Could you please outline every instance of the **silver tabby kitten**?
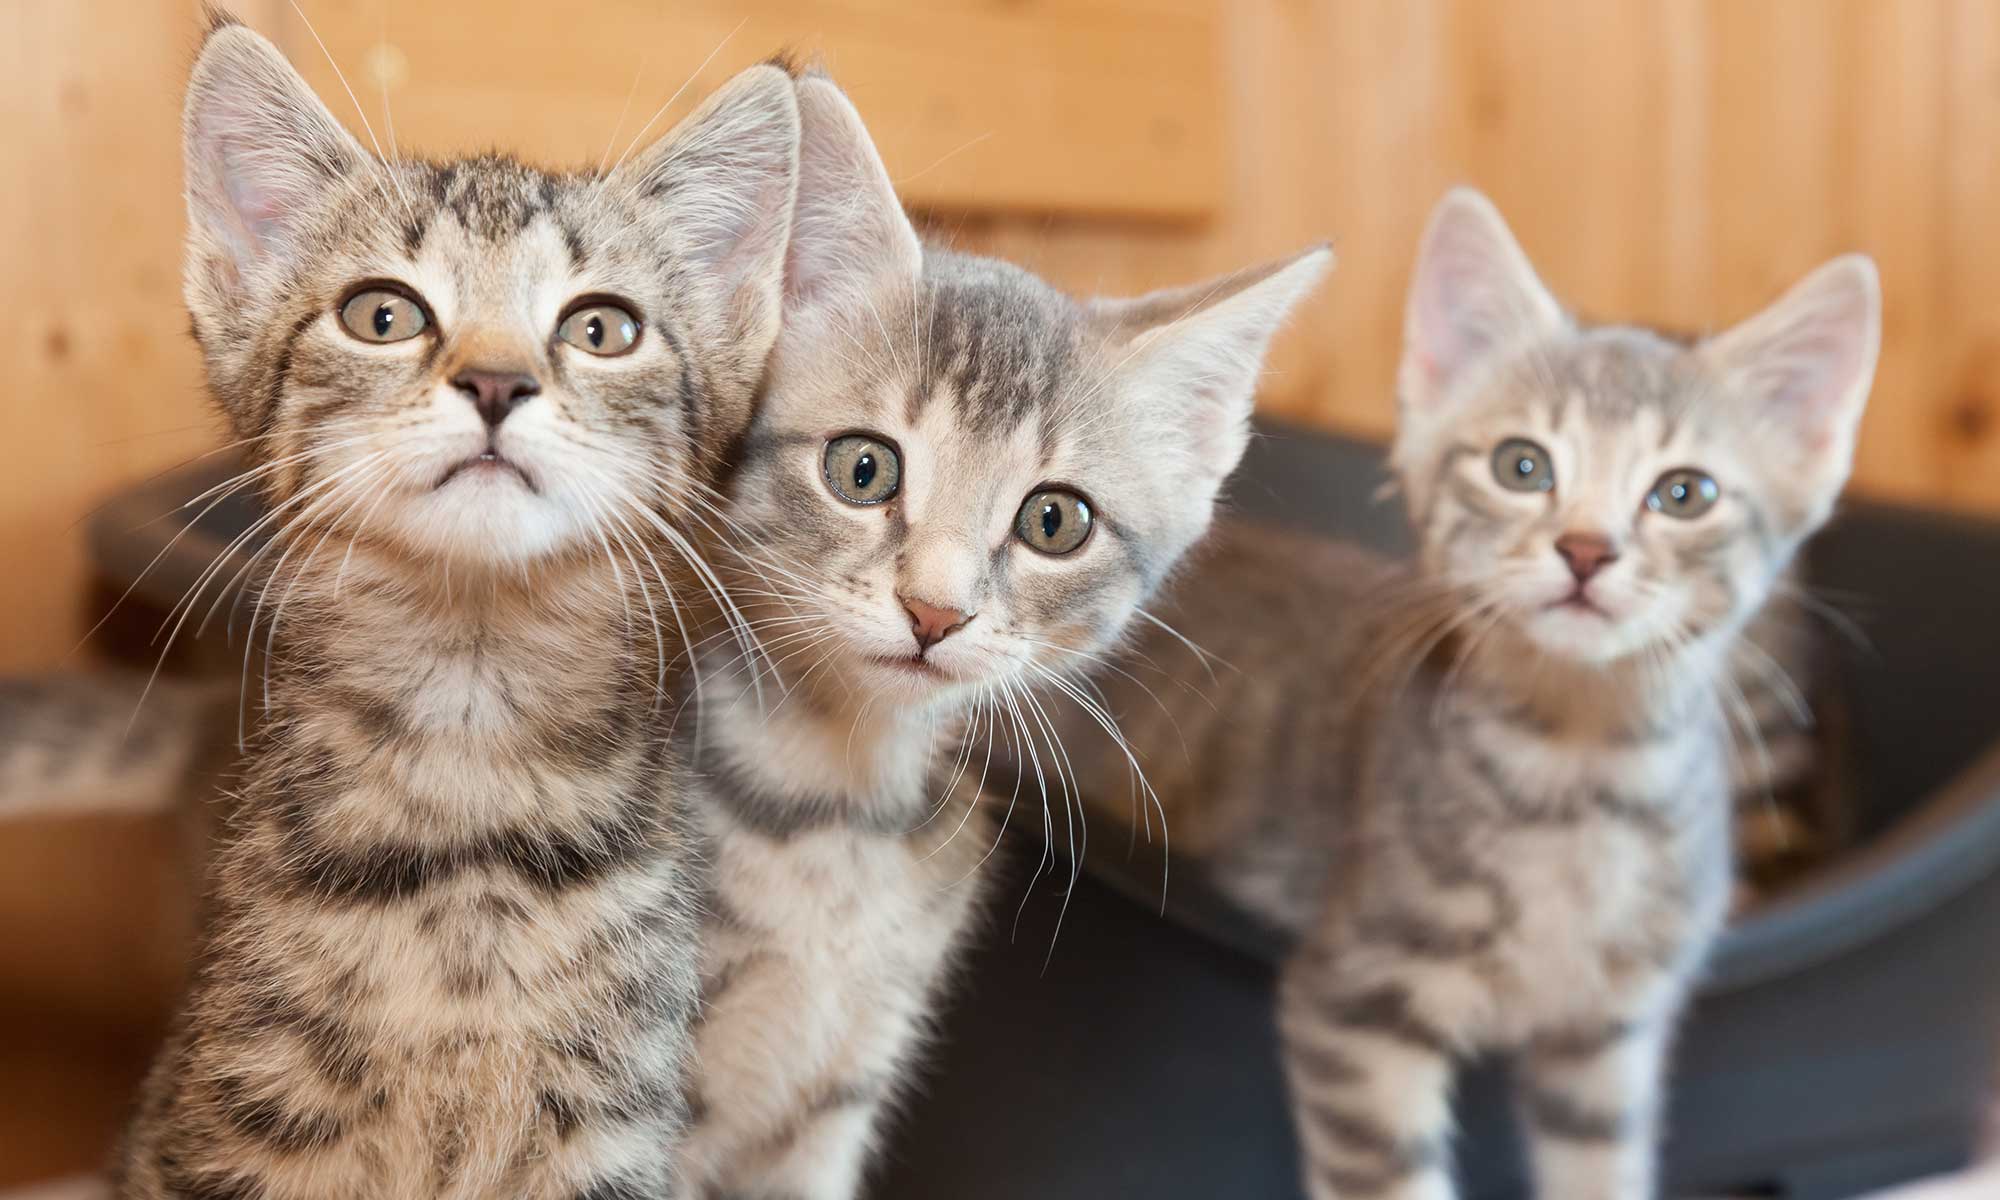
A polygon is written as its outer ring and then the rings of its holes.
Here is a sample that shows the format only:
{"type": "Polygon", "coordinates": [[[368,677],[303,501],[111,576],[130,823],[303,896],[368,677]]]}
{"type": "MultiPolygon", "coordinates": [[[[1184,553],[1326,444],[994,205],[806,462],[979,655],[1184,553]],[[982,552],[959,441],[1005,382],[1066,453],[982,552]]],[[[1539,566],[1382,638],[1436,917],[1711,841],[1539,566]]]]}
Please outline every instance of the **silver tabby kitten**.
{"type": "Polygon", "coordinates": [[[265,613],[280,629],[266,717],[212,871],[212,896],[189,995],[149,1079],[120,1163],[121,1194],[136,1197],[524,1197],[572,1200],[672,1195],[698,966],[698,860],[660,679],[667,658],[651,613],[665,604],[676,529],[743,422],[772,339],[797,167],[797,109],[789,76],[768,66],[744,74],[653,149],[604,175],[547,174],[495,157],[435,164],[375,159],[344,132],[269,42],[225,20],[208,35],[189,88],[184,127],[190,228],[185,292],[216,400],[247,450],[276,531],[265,613]]]}
{"type": "Polygon", "coordinates": [[[769,654],[743,663],[726,640],[700,663],[700,720],[682,726],[697,771],[714,862],[690,1165],[704,1195],[836,1199],[856,1194],[885,1105],[901,1087],[952,952],[977,908],[977,873],[998,832],[977,793],[979,763],[951,756],[968,713],[983,740],[999,725],[1031,738],[1031,685],[1046,672],[1070,674],[1120,635],[1140,602],[1208,525],[1217,487],[1240,458],[1260,358],[1288,309],[1327,266],[1324,250],[1195,288],[1128,301],[1073,301],[1016,267],[921,247],[857,113],[829,80],[799,82],[802,135],[799,200],[785,282],[785,313],[763,400],[727,495],[742,550],[732,585],[769,654]]]}
{"type": "MultiPolygon", "coordinates": [[[[1441,203],[1425,237],[1409,301],[1395,466],[1421,550],[1411,565],[1348,546],[1243,526],[1224,531],[1178,591],[1175,626],[1221,659],[1205,716],[1167,692],[1164,712],[1126,680],[1109,680],[1116,707],[1168,806],[1178,848],[1191,843],[1223,892],[1301,939],[1281,978],[1279,1019],[1310,1195],[1438,1200],[1453,1195],[1447,1144],[1450,1089],[1457,1061],[1490,1050],[1511,1054],[1541,1195],[1556,1199],[1649,1197],[1669,1031],[1729,902],[1732,739],[1728,678],[1743,635],[1801,542],[1825,520],[1846,478],[1880,338],[1875,270],[1861,257],[1832,262],[1744,325],[1687,345],[1630,327],[1585,327],[1563,314],[1485,198],[1459,191],[1441,203]]],[[[1124,795],[1123,757],[1107,753],[1084,777],[1124,795]]]]}

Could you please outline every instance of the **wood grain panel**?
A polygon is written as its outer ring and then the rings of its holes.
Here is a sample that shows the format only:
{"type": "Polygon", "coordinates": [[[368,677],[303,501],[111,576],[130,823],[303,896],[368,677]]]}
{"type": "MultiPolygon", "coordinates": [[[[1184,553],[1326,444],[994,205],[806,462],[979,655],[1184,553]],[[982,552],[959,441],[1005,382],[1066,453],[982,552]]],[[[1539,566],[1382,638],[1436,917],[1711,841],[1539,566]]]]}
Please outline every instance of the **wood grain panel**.
{"type": "Polygon", "coordinates": [[[0,148],[0,236],[5,245],[0,327],[8,332],[7,377],[0,396],[10,446],[0,476],[0,663],[9,668],[53,665],[78,645],[85,565],[78,521],[107,491],[216,444],[219,423],[210,419],[179,296],[181,206],[177,97],[195,41],[196,0],[130,5],[87,4],[10,4],[0,77],[0,108],[8,132],[0,148]]]}
{"type": "Polygon", "coordinates": [[[1858,458],[1855,490],[1923,503],[2000,512],[2000,165],[2000,8],[1986,0],[1703,0],[1697,3],[1438,0],[1267,0],[1231,10],[1226,91],[1232,181],[1220,220],[1195,231],[1004,219],[959,223],[965,243],[1015,255],[1073,286],[1152,286],[1331,237],[1341,265],[1280,349],[1262,397],[1267,410],[1347,430],[1388,433],[1404,284],[1425,213],[1448,185],[1471,182],[1495,197],[1553,287],[1583,314],[1700,331],[1742,320],[1823,260],[1852,249],[1874,254],[1882,270],[1887,307],[1883,359],[1858,458]]]}
{"type": "Polygon", "coordinates": [[[654,138],[734,72],[781,50],[822,60],[847,84],[912,202],[960,208],[1192,219],[1212,214],[1221,190],[1219,4],[1197,0],[1029,0],[917,4],[872,0],[696,0],[668,5],[642,0],[602,0],[587,6],[551,6],[544,0],[490,0],[477,6],[477,19],[452,19],[385,0],[315,0],[287,22],[284,44],[324,95],[343,95],[327,59],[339,63],[386,144],[385,100],[401,141],[435,151],[500,145],[546,163],[612,162],[638,136],[654,138]]]}

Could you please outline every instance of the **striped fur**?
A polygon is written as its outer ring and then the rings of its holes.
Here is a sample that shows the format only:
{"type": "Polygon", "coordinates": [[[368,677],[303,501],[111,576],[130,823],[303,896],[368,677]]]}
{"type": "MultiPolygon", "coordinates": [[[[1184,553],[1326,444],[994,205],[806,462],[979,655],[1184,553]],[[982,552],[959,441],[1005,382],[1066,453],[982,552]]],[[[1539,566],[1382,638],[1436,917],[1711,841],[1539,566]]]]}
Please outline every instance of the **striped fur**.
{"type": "MultiPolygon", "coordinates": [[[[850,105],[823,79],[799,85],[818,164],[802,187],[797,237],[817,253],[793,254],[786,298],[789,335],[725,510],[708,510],[737,561],[727,573],[769,650],[740,657],[726,631],[704,652],[673,740],[690,762],[708,864],[699,1065],[686,1153],[697,1196],[842,1197],[857,1193],[887,1104],[906,1091],[924,1027],[978,902],[978,873],[997,832],[960,736],[1039,743],[1056,770],[1028,685],[1076,677],[1207,524],[1216,487],[1239,457],[1261,353],[1290,305],[1326,266],[1325,254],[1135,301],[1073,301],[1005,265],[919,249],[850,105]],[[825,492],[818,459],[829,425],[859,420],[900,432],[916,473],[980,481],[969,491],[918,483],[878,524],[853,522],[825,492]],[[998,555],[979,549],[991,526],[1004,548],[1022,493],[1053,477],[1088,489],[1103,519],[1091,553],[1058,566],[1017,545],[998,555]],[[893,598],[918,576],[949,586],[967,564],[982,629],[930,658],[950,674],[923,680],[879,657],[911,659],[907,618],[893,598]]],[[[398,859],[399,871],[334,870],[325,885],[352,903],[393,900],[417,878],[521,872],[490,840],[442,858],[398,859]]],[[[375,696],[359,706],[378,734],[394,713],[375,696]]],[[[564,1101],[538,1109],[559,1130],[577,1115],[564,1101]]],[[[155,1081],[156,1106],[187,1052],[180,1048],[155,1081]]],[[[1004,815],[1048,800],[1020,794],[998,798],[1004,815]]],[[[243,840],[280,838],[282,823],[243,840]]]]}
{"type": "MultiPolygon", "coordinates": [[[[1732,790],[1732,745],[1743,737],[1732,689],[1753,677],[1745,634],[1798,545],[1823,522],[1844,480],[1879,336],[1879,297],[1868,265],[1852,259],[1825,268],[1752,322],[1688,346],[1630,327],[1581,328],[1562,313],[1485,199],[1458,192],[1434,216],[1413,285],[1395,461],[1420,551],[1414,563],[1253,526],[1226,526],[1162,608],[1176,631],[1221,659],[1211,685],[1166,632],[1138,640],[1130,678],[1106,678],[1110,702],[1159,791],[1179,850],[1223,891],[1297,940],[1281,978],[1278,1014],[1308,1193],[1316,1199],[1452,1197],[1449,1096],[1459,1061],[1493,1051],[1509,1056],[1541,1196],[1641,1200],[1654,1192],[1653,1152],[1672,1026],[1730,901],[1732,790]],[[1683,521],[1646,503],[1662,474],[1694,466],[1720,485],[1716,505],[1683,521]],[[1505,487],[1494,451],[1513,438],[1533,438],[1554,465],[1550,488],[1505,487]],[[1571,532],[1602,537],[1613,557],[1581,584],[1554,544],[1571,532]],[[1192,678],[1146,696],[1148,659],[1192,678]]],[[[1099,751],[1082,766],[1087,790],[1127,793],[1123,755],[1099,751]]]]}
{"type": "MultiPolygon", "coordinates": [[[[802,157],[784,321],[764,399],[728,493],[737,554],[729,577],[765,652],[745,658],[724,638],[701,658],[699,719],[681,729],[714,848],[696,1112],[687,1155],[704,1197],[837,1200],[858,1194],[888,1103],[904,1092],[938,992],[978,907],[979,867],[994,845],[996,803],[976,797],[992,739],[1039,740],[1031,685],[1071,676],[1123,630],[1137,604],[1207,524],[1217,484],[1240,455],[1257,364],[1286,309],[1324,268],[1324,253],[1203,288],[1137,302],[1076,302],[1011,266],[920,248],[857,115],[828,80],[801,81],[802,157]],[[831,491],[824,464],[829,439],[865,430],[899,448],[902,490],[877,506],[849,505],[831,491]],[[1087,493],[1098,516],[1094,533],[1073,555],[1046,556],[1012,535],[1024,498],[1054,483],[1087,493]],[[915,635],[912,599],[966,616],[958,630],[929,646],[915,635]]],[[[1038,808],[1048,796],[1020,796],[1021,819],[1064,820],[1038,808]]]]}
{"type": "Polygon", "coordinates": [[[1729,901],[1731,823],[1727,678],[1732,650],[1799,544],[1825,520],[1845,479],[1879,341],[1879,290],[1865,260],[1832,264],[1746,324],[1688,348],[1629,329],[1581,330],[1564,318],[1484,198],[1455,193],[1433,219],[1413,283],[1396,460],[1421,550],[1402,608],[1373,617],[1354,682],[1380,681],[1376,666],[1406,653],[1407,682],[1349,696],[1362,727],[1326,907],[1282,978],[1279,1021],[1313,1196],[1448,1197],[1447,1102],[1454,1059],[1482,1049],[1509,1050],[1541,1195],[1641,1200],[1654,1194],[1653,1156],[1671,1026],[1729,901]],[[1717,481],[1718,500],[1683,520],[1649,497],[1671,473],[1692,466],[1717,481]],[[1503,486],[1518,459],[1493,449],[1521,436],[1535,440],[1554,472],[1548,489],[1503,486]],[[1558,536],[1605,547],[1594,572],[1558,536]]]}
{"type": "Polygon", "coordinates": [[[268,42],[226,23],[209,34],[188,92],[189,302],[217,400],[248,452],[274,531],[259,605],[278,634],[268,677],[269,702],[218,849],[194,979],[169,1043],[156,1061],[120,1160],[119,1194],[134,1197],[517,1197],[574,1200],[677,1194],[686,1064],[698,984],[700,865],[663,677],[670,658],[652,611],[669,603],[694,499],[740,427],[772,337],[796,169],[797,119],[790,78],[768,67],[746,73],[655,148],[604,177],[549,175],[498,158],[431,164],[374,160],[343,132],[268,42]],[[555,336],[573,297],[611,294],[644,324],[629,354],[599,358],[555,336]],[[387,281],[415,298],[428,322],[414,338],[378,344],[342,329],[344,297],[387,281]],[[532,384],[495,415],[471,404],[467,371],[510,372],[532,384]]]}

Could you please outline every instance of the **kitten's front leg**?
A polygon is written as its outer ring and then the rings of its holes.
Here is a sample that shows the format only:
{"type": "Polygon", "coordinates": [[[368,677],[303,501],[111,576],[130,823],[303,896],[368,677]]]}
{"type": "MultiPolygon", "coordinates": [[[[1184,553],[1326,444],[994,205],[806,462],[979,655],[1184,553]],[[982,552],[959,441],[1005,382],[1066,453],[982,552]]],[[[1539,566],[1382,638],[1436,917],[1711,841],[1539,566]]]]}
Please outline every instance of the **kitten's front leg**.
{"type": "Polygon", "coordinates": [[[1539,1195],[1547,1200],[1650,1200],[1655,1192],[1656,1135],[1668,1038],[1664,1019],[1640,1024],[1612,1023],[1598,1029],[1546,1035],[1531,1042],[1519,1055],[1515,1069],[1521,1119],[1530,1141],[1539,1195]]]}
{"type": "Polygon", "coordinates": [[[1424,997],[1427,991],[1421,979],[1363,980],[1342,973],[1331,956],[1307,954],[1288,965],[1281,986],[1279,1021],[1295,1124],[1300,1136],[1308,1194],[1315,1200],[1454,1200],[1448,1153],[1454,1041],[1424,997]]]}
{"type": "Polygon", "coordinates": [[[853,1200],[862,1193],[862,1178],[876,1134],[884,1098],[881,1088],[861,1088],[802,1098],[797,1114],[769,1140],[748,1147],[733,1165],[731,1175],[717,1195],[726,1198],[745,1196],[782,1198],[786,1200],[853,1200]]]}

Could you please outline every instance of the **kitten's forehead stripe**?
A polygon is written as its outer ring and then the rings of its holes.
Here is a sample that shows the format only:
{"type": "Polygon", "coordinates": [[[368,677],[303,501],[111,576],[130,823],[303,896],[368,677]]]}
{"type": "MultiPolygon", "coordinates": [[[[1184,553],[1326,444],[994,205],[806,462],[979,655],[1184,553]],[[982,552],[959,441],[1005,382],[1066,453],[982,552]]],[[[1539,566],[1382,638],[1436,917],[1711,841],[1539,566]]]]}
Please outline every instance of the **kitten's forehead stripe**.
{"type": "Polygon", "coordinates": [[[925,323],[919,379],[910,403],[913,422],[942,383],[949,388],[969,429],[982,437],[1010,433],[1038,410],[1047,416],[1052,402],[1063,395],[1076,370],[1078,318],[1072,302],[1023,271],[998,262],[934,253],[928,256],[924,300],[929,311],[925,323]]]}
{"type": "MultiPolygon", "coordinates": [[[[502,157],[487,156],[462,162],[417,165],[422,190],[435,208],[449,212],[468,233],[494,243],[519,235],[540,216],[558,217],[563,201],[571,196],[579,185],[595,186],[579,177],[551,174],[502,157]]],[[[572,243],[572,253],[580,253],[583,248],[580,237],[572,243]]],[[[559,220],[558,224],[574,234],[574,228],[559,220]]]]}

